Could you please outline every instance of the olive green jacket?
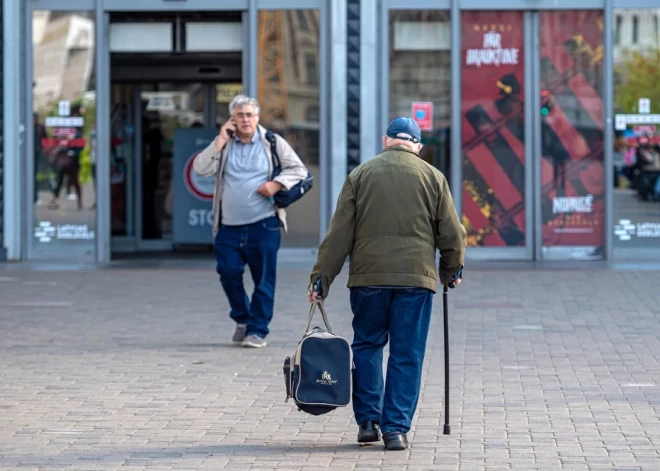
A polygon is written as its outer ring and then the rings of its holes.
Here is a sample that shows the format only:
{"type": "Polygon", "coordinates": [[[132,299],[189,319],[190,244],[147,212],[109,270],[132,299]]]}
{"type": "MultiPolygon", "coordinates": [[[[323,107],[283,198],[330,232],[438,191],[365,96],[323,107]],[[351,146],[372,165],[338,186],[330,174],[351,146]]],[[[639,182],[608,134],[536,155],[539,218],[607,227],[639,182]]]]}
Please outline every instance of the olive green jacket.
{"type": "Polygon", "coordinates": [[[384,150],[381,154],[357,167],[346,179],[326,236],[319,248],[317,260],[311,276],[312,285],[320,276],[323,292],[322,297],[327,297],[331,283],[340,272],[347,256],[349,256],[349,276],[348,287],[363,286],[409,286],[426,288],[435,292],[437,284],[436,249],[440,250],[440,277],[445,283],[463,266],[466,243],[466,232],[459,220],[446,178],[441,172],[404,147],[396,146],[384,150]]]}

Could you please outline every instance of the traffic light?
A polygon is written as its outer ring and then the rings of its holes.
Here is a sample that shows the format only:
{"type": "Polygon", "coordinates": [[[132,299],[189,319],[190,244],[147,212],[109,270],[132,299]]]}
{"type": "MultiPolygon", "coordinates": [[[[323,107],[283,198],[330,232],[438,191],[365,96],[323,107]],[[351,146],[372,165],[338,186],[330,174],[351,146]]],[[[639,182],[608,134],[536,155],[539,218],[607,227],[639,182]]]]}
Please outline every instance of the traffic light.
{"type": "Polygon", "coordinates": [[[550,91],[546,90],[541,90],[541,115],[544,117],[548,116],[553,106],[553,100],[550,91]]]}

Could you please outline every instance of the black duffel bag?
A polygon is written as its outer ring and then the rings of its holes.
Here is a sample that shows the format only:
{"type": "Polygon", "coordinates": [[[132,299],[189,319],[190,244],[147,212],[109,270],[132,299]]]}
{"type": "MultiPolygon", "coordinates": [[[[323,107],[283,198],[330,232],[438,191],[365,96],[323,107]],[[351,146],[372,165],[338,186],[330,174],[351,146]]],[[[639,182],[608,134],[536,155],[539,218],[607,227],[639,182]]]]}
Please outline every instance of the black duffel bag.
{"type": "Polygon", "coordinates": [[[321,415],[332,411],[338,407],[344,407],[349,404],[351,397],[351,387],[353,362],[352,351],[348,341],[332,332],[322,301],[315,301],[310,309],[309,318],[305,334],[299,344],[293,357],[286,357],[284,364],[284,375],[287,397],[285,403],[292,397],[300,411],[315,415],[321,415]],[[311,321],[317,304],[324,320],[325,328],[315,327],[310,330],[311,321]]]}

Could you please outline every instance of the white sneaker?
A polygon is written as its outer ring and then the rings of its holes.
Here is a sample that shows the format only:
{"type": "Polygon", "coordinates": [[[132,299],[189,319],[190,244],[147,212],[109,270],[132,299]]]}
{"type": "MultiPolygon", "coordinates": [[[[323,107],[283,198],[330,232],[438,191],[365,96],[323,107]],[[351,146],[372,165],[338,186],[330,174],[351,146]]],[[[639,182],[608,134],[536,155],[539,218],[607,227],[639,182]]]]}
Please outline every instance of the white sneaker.
{"type": "Polygon", "coordinates": [[[262,338],[256,335],[248,335],[243,341],[241,345],[244,347],[255,348],[262,348],[266,346],[267,342],[262,338]]]}

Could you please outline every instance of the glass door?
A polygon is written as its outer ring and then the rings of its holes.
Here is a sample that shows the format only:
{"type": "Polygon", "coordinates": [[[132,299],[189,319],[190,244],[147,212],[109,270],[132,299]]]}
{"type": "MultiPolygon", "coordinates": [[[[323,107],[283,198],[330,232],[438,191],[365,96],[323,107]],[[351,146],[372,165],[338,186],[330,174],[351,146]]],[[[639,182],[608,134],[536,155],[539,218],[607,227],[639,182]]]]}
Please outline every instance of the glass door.
{"type": "Polygon", "coordinates": [[[604,89],[603,62],[604,56],[603,11],[592,10],[588,11],[548,11],[538,13],[535,18],[539,39],[537,64],[535,126],[536,133],[537,219],[537,258],[550,259],[603,259],[605,254],[605,193],[606,189],[604,159],[604,89]]]}
{"type": "Polygon", "coordinates": [[[468,251],[471,256],[481,258],[532,259],[533,231],[529,214],[531,210],[531,148],[528,92],[530,87],[529,72],[532,62],[529,58],[531,49],[528,37],[530,29],[524,13],[520,11],[463,11],[461,17],[462,55],[461,59],[462,175],[462,220],[468,234],[468,251]]]}
{"type": "Polygon", "coordinates": [[[469,253],[476,258],[533,259],[601,259],[604,255],[605,238],[604,227],[605,217],[603,75],[603,11],[464,11],[461,15],[462,54],[461,58],[462,170],[462,219],[468,233],[469,253]]]}
{"type": "Polygon", "coordinates": [[[173,192],[173,157],[176,129],[205,128],[209,112],[208,97],[210,85],[198,83],[142,83],[138,84],[116,84],[112,86],[111,145],[111,157],[112,179],[111,183],[112,247],[113,252],[172,250],[173,192]]]}

